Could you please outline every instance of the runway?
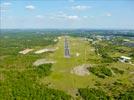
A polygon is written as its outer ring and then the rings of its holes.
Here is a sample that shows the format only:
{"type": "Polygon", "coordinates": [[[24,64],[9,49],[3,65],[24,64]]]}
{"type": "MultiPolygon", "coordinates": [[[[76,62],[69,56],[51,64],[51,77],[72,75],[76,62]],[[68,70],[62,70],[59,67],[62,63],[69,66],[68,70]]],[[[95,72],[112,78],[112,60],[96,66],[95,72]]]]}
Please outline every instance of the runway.
{"type": "Polygon", "coordinates": [[[67,37],[65,37],[64,46],[64,54],[65,58],[70,58],[70,51],[68,43],[67,37]]]}

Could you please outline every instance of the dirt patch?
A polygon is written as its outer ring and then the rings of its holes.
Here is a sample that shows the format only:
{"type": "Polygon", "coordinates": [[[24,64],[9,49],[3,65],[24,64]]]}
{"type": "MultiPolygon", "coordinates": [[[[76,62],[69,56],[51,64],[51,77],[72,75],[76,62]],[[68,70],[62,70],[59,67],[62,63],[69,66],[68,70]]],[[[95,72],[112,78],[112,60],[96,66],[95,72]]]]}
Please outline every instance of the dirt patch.
{"type": "Polygon", "coordinates": [[[130,74],[134,74],[134,71],[133,71],[131,72],[130,73],[130,74]]]}
{"type": "Polygon", "coordinates": [[[61,37],[58,37],[59,40],[61,40],[61,37]]]}
{"type": "Polygon", "coordinates": [[[76,53],[76,57],[79,57],[80,55],[80,53],[76,53]]]}
{"type": "Polygon", "coordinates": [[[95,49],[91,49],[91,51],[95,51],[95,49]]]}
{"type": "Polygon", "coordinates": [[[57,49],[49,48],[44,48],[46,49],[42,49],[35,52],[35,54],[40,54],[46,52],[53,52],[57,49]]]}
{"type": "Polygon", "coordinates": [[[44,64],[48,64],[52,63],[50,64],[57,63],[55,61],[43,59],[40,59],[36,60],[33,64],[34,66],[38,66],[44,64]]]}
{"type": "Polygon", "coordinates": [[[72,74],[75,74],[81,76],[89,75],[90,74],[87,68],[89,68],[89,65],[85,64],[78,66],[73,68],[71,71],[72,74]]]}
{"type": "Polygon", "coordinates": [[[18,52],[25,55],[26,54],[34,50],[32,49],[25,49],[25,50],[18,52]]]}
{"type": "Polygon", "coordinates": [[[59,40],[55,39],[54,38],[54,42],[57,42],[59,40]]]}

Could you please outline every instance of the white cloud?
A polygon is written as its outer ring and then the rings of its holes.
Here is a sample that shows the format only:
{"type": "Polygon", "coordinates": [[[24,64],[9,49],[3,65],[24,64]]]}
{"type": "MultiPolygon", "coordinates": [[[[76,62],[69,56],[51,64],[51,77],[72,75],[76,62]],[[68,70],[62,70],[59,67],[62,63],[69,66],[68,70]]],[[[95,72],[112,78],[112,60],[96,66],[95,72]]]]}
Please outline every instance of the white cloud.
{"type": "Polygon", "coordinates": [[[75,10],[80,10],[78,11],[86,10],[92,7],[89,6],[79,5],[76,6],[72,6],[72,9],[75,10]]]}
{"type": "Polygon", "coordinates": [[[37,15],[36,18],[43,19],[45,17],[42,15],[37,15]]]}
{"type": "Polygon", "coordinates": [[[25,8],[29,10],[34,10],[35,8],[35,6],[31,5],[27,5],[25,8]]]}
{"type": "Polygon", "coordinates": [[[106,16],[111,17],[113,15],[111,13],[107,13],[106,16]]]}
{"type": "Polygon", "coordinates": [[[79,18],[78,16],[74,15],[70,15],[65,17],[71,20],[75,20],[79,18]]]}
{"type": "Polygon", "coordinates": [[[66,13],[62,11],[60,11],[57,13],[49,15],[50,17],[48,18],[56,20],[63,20],[61,21],[65,20],[63,21],[68,20],[76,20],[80,19],[80,17],[76,15],[71,15],[66,13]]]}
{"type": "Polygon", "coordinates": [[[57,15],[58,18],[62,18],[71,20],[75,20],[79,19],[79,16],[73,15],[68,15],[64,13],[60,15],[57,15]]]}
{"type": "Polygon", "coordinates": [[[5,6],[10,6],[12,4],[9,2],[5,2],[1,4],[5,6]]]}

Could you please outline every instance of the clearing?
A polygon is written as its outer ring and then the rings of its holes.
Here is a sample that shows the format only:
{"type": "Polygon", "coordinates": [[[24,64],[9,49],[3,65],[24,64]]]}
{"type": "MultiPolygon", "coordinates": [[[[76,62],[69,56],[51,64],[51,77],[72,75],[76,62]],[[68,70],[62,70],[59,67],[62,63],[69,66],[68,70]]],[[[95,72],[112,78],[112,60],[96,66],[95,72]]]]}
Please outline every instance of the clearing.
{"type": "Polygon", "coordinates": [[[34,50],[32,49],[25,49],[25,50],[18,52],[25,55],[26,54],[34,50]]]}
{"type": "MultiPolygon", "coordinates": [[[[53,64],[52,68],[53,72],[47,77],[45,77],[41,79],[40,80],[41,83],[46,84],[51,83],[51,87],[49,88],[53,88],[60,89],[66,91],[70,94],[71,94],[75,95],[76,91],[77,88],[89,86],[93,86],[94,82],[93,80],[96,78],[93,74],[83,76],[70,73],[73,68],[74,70],[76,66],[79,66],[85,64],[91,64],[94,62],[90,62],[89,63],[88,58],[98,59],[99,57],[95,55],[95,52],[90,50],[95,48],[90,46],[88,42],[80,38],[78,38],[68,37],[68,41],[70,49],[70,58],[65,58],[64,55],[64,37],[60,37],[60,38],[59,42],[54,46],[60,48],[58,49],[53,53],[52,53],[46,58],[48,59],[52,59],[57,62],[53,64]],[[76,56],[76,53],[79,53],[79,56],[76,56]]],[[[82,70],[82,74],[87,74],[87,70],[85,70],[85,67],[80,68],[78,67],[79,70],[82,70]]]]}
{"type": "Polygon", "coordinates": [[[73,68],[71,71],[72,74],[75,74],[81,76],[89,75],[89,73],[88,69],[89,65],[84,64],[73,68]]]}
{"type": "Polygon", "coordinates": [[[46,52],[53,52],[57,49],[49,48],[44,48],[46,49],[42,49],[35,52],[35,54],[40,54],[46,52]]]}
{"type": "Polygon", "coordinates": [[[55,61],[43,59],[40,59],[36,60],[33,64],[34,66],[38,66],[44,64],[51,64],[55,63],[55,61]]]}

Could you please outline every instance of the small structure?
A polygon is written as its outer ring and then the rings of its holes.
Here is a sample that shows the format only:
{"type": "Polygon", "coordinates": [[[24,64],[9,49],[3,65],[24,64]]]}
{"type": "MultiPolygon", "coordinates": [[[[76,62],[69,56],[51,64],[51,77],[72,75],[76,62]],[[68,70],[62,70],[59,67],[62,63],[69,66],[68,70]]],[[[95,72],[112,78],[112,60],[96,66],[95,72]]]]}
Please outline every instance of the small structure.
{"type": "Polygon", "coordinates": [[[131,58],[130,57],[122,56],[119,58],[120,63],[121,62],[130,62],[131,58]]]}
{"type": "Polygon", "coordinates": [[[124,42],[130,42],[130,40],[128,39],[123,39],[124,42]]]}

